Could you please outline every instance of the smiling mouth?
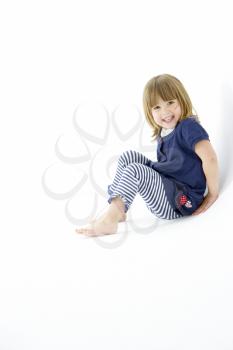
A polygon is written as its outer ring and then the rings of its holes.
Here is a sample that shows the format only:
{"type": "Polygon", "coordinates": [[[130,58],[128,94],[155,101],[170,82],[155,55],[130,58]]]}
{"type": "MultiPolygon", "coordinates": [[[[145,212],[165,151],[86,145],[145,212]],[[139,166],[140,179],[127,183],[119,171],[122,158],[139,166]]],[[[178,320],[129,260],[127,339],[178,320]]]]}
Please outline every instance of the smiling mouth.
{"type": "Polygon", "coordinates": [[[173,116],[168,117],[170,118],[163,119],[164,122],[169,122],[175,117],[173,116]]]}

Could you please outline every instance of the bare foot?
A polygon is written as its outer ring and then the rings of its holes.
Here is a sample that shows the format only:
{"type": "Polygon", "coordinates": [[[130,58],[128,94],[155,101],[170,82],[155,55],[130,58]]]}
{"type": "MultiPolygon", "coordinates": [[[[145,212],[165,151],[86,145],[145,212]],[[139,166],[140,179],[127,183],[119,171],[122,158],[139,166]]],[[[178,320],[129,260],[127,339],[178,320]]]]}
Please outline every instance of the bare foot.
{"type": "Polygon", "coordinates": [[[106,218],[107,219],[97,219],[96,221],[92,222],[86,226],[80,228],[75,230],[76,232],[77,233],[84,234],[88,236],[98,236],[102,235],[113,234],[117,232],[118,223],[116,221],[112,221],[106,218]]]}
{"type": "MultiPolygon", "coordinates": [[[[105,218],[106,214],[105,212],[104,214],[102,214],[99,218],[95,218],[90,221],[90,223],[93,223],[99,220],[103,220],[105,218]]],[[[121,218],[120,216],[119,222],[123,222],[126,221],[127,217],[126,213],[122,213],[121,218]]]]}

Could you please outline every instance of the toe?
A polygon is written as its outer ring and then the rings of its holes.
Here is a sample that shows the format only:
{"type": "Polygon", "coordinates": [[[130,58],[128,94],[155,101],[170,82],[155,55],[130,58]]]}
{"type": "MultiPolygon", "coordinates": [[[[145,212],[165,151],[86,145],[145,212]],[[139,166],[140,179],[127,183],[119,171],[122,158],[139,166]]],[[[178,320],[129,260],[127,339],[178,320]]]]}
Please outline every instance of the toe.
{"type": "Polygon", "coordinates": [[[83,229],[76,229],[75,232],[77,233],[81,233],[79,234],[83,233],[83,229]]]}
{"type": "Polygon", "coordinates": [[[95,230],[91,228],[87,228],[85,231],[85,234],[92,235],[96,234],[95,233],[95,230]]]}

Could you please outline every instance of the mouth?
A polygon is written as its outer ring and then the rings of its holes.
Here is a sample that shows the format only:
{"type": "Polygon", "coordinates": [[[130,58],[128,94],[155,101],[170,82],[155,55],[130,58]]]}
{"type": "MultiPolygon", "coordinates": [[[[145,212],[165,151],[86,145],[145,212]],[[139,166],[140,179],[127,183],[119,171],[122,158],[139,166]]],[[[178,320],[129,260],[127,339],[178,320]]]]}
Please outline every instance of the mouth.
{"type": "Polygon", "coordinates": [[[170,116],[166,118],[163,119],[164,122],[172,122],[170,121],[174,118],[173,114],[172,116],[170,116]]]}

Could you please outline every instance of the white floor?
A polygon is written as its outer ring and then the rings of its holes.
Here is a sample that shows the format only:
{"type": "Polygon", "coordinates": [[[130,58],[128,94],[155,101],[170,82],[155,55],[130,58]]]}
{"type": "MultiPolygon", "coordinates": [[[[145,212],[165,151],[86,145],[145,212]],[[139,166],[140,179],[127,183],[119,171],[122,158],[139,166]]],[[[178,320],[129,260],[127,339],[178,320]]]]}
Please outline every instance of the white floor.
{"type": "Polygon", "coordinates": [[[130,228],[130,217],[127,230],[121,222],[118,234],[98,239],[80,237],[74,234],[74,227],[70,225],[56,206],[46,204],[47,198],[41,198],[40,212],[28,218],[29,225],[16,231],[17,225],[9,221],[9,226],[15,227],[11,234],[1,237],[1,292],[0,309],[1,349],[78,349],[117,349],[121,348],[148,349],[230,349],[233,345],[232,333],[233,321],[232,281],[233,265],[232,251],[233,243],[231,224],[231,196],[233,190],[232,183],[208,212],[197,217],[174,221],[163,221],[157,224],[150,213],[142,212],[140,199],[136,200],[132,212],[139,218],[134,220],[134,224],[143,227],[155,224],[156,228],[147,233],[140,233],[130,228]]]}
{"type": "Polygon", "coordinates": [[[232,53],[229,47],[231,28],[231,11],[224,2],[190,3],[187,11],[186,2],[156,4],[150,0],[134,3],[134,10],[128,2],[90,1],[83,4],[77,1],[56,2],[51,0],[42,2],[12,1],[1,5],[0,12],[1,39],[0,92],[1,135],[0,139],[1,167],[0,195],[1,201],[0,264],[0,350],[77,350],[133,349],[138,350],[233,350],[233,239],[232,230],[233,162],[232,53]],[[119,224],[117,235],[95,238],[85,238],[74,233],[75,228],[85,222],[87,217],[98,214],[106,205],[105,191],[114,173],[115,153],[133,147],[154,158],[155,150],[149,142],[151,133],[142,116],[131,106],[135,103],[141,110],[142,89],[147,80],[154,75],[167,72],[176,75],[184,82],[217,151],[221,167],[221,196],[205,214],[172,221],[158,220],[148,211],[140,197],[136,197],[129,212],[127,223],[119,224]],[[84,100],[88,102],[85,108],[79,116],[76,108],[84,100]],[[102,101],[107,110],[103,112],[100,102],[93,106],[93,100],[102,101]]]}

